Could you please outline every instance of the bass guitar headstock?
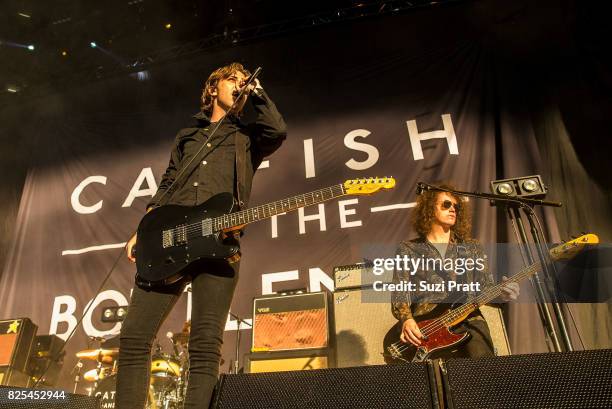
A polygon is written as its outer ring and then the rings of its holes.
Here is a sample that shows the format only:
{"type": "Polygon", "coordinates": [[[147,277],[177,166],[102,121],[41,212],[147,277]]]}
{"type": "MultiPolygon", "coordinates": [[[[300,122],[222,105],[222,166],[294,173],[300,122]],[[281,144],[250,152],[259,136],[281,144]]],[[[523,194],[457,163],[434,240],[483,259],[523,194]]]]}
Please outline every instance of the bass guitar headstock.
{"type": "Polygon", "coordinates": [[[574,239],[557,246],[550,250],[550,255],[553,260],[560,260],[569,259],[573,257],[587,246],[597,244],[599,243],[599,239],[597,235],[593,234],[585,234],[574,239]]]}

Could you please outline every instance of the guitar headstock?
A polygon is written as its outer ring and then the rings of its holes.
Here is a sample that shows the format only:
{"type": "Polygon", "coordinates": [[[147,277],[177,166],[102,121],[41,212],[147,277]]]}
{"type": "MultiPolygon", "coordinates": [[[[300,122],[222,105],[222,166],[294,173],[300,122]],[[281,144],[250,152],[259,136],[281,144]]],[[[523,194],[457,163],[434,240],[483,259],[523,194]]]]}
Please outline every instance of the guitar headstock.
{"type": "Polygon", "coordinates": [[[396,182],[393,177],[371,177],[369,178],[365,178],[346,180],[343,184],[344,189],[346,194],[357,195],[366,195],[375,193],[382,189],[391,189],[395,186],[396,182]]]}
{"type": "Polygon", "coordinates": [[[562,244],[550,250],[550,255],[553,260],[558,260],[569,259],[573,257],[578,253],[583,250],[585,246],[591,245],[599,243],[599,239],[597,235],[593,234],[586,234],[562,244]]]}

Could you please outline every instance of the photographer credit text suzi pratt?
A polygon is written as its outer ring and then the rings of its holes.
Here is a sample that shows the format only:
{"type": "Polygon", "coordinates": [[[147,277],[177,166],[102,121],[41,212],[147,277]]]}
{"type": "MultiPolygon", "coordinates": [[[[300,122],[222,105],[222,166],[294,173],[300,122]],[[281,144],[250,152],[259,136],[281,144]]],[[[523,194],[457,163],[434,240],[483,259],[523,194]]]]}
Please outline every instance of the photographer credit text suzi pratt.
{"type": "MultiPolygon", "coordinates": [[[[418,270],[422,270],[434,272],[445,271],[449,273],[454,271],[455,275],[462,276],[466,271],[473,270],[481,272],[485,269],[485,260],[481,258],[427,258],[423,256],[417,258],[413,258],[406,255],[397,255],[392,258],[378,258],[373,260],[373,264],[372,273],[377,276],[381,275],[386,271],[406,271],[410,276],[414,276],[418,270]]],[[[417,282],[404,280],[394,283],[386,283],[382,281],[375,281],[372,288],[376,291],[407,292],[419,291],[434,292],[450,292],[454,291],[473,292],[480,292],[480,282],[475,281],[467,283],[451,280],[446,281],[428,282],[424,280],[420,280],[417,282]]]]}

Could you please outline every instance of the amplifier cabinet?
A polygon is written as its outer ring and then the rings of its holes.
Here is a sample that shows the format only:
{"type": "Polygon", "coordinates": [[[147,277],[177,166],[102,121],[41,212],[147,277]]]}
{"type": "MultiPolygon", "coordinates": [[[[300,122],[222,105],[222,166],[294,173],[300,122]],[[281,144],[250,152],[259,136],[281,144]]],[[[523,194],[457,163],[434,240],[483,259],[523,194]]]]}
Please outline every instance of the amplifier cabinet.
{"type": "Polygon", "coordinates": [[[368,261],[349,265],[337,266],[333,268],[334,285],[335,291],[350,289],[367,288],[371,288],[376,281],[380,281],[384,283],[391,283],[393,279],[393,271],[386,269],[380,274],[374,274],[374,267],[373,263],[368,261]]]}
{"type": "Polygon", "coordinates": [[[386,333],[398,322],[392,314],[390,301],[374,299],[374,291],[367,289],[354,289],[343,291],[336,291],[333,296],[334,301],[335,351],[336,362],[338,367],[345,367],[384,364],[384,348],[383,343],[386,333]]]}
{"type": "Polygon", "coordinates": [[[280,296],[271,296],[255,298],[253,304],[252,352],[301,350],[305,349],[324,348],[329,345],[329,322],[328,295],[324,292],[311,293],[280,296]]]}
{"type": "Polygon", "coordinates": [[[20,372],[26,372],[29,358],[32,350],[37,329],[37,327],[29,318],[23,318],[19,319],[0,320],[0,367],[7,367],[20,372]]]}
{"type": "Polygon", "coordinates": [[[31,377],[24,373],[20,371],[14,369],[8,366],[0,367],[0,385],[6,386],[29,387],[32,381],[31,377]]]}
{"type": "Polygon", "coordinates": [[[331,364],[328,348],[318,350],[293,351],[287,352],[268,352],[253,353],[248,355],[245,361],[245,371],[249,373],[275,372],[307,370],[329,368],[331,364]]]}
{"type": "Polygon", "coordinates": [[[33,377],[37,379],[44,374],[44,378],[40,381],[43,386],[54,386],[59,379],[59,375],[62,367],[65,354],[65,350],[60,353],[65,341],[56,335],[40,335],[35,337],[35,340],[28,366],[28,373],[33,377]]]}

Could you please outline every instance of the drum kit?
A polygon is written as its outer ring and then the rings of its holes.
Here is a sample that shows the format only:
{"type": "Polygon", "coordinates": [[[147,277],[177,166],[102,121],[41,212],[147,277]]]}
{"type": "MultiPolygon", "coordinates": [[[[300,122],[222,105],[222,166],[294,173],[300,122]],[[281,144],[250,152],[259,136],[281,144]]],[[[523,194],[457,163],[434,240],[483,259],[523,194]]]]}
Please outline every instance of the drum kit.
{"type": "MultiPolygon", "coordinates": [[[[187,349],[190,330],[190,323],[188,320],[180,333],[173,334],[169,332],[167,336],[172,344],[173,353],[169,354],[163,352],[159,342],[156,343],[155,352],[151,360],[150,382],[147,409],[176,409],[182,406],[186,391],[188,360],[188,354],[187,349]]],[[[92,338],[92,340],[99,343],[99,347],[94,349],[87,349],[77,352],[75,356],[79,359],[77,366],[79,372],[75,379],[75,391],[82,379],[89,384],[86,388],[89,394],[100,398],[100,407],[104,409],[115,407],[115,398],[119,347],[107,347],[111,344],[116,343],[117,337],[110,338],[92,338]],[[96,362],[96,367],[86,371],[81,375],[84,360],[96,362]]]]}

